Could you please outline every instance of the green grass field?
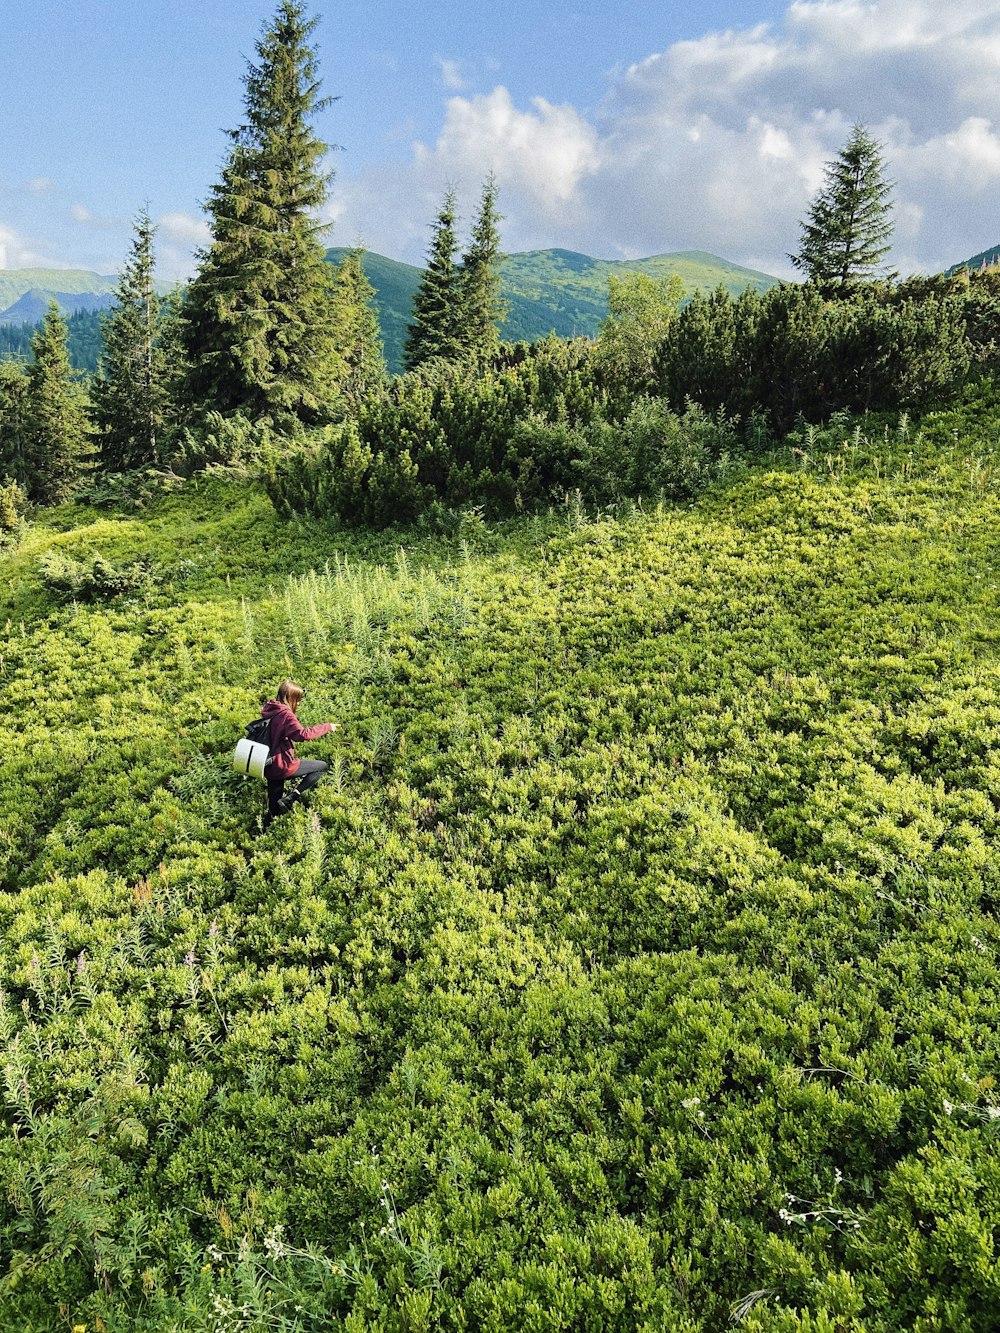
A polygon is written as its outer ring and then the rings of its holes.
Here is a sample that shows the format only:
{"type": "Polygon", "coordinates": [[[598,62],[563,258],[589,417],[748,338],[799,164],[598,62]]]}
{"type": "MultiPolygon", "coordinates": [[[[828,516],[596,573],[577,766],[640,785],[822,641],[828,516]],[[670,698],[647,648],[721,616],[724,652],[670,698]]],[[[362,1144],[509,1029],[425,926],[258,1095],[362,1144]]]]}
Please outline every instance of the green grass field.
{"type": "Polygon", "coordinates": [[[987,393],[918,423],[816,432],[693,505],[587,515],[574,502],[496,530],[470,516],[452,539],[403,530],[370,538],[278,521],[258,489],[232,478],[207,479],[132,511],[50,510],[2,560],[0,677],[7,725],[0,766],[0,1018],[4,1097],[0,1133],[0,1330],[181,1330],[704,1330],[989,1333],[1000,1318],[998,791],[1000,784],[1000,417],[987,393]],[[299,750],[332,763],[314,802],[260,833],[262,790],[228,770],[230,752],[262,696],[289,672],[306,685],[303,720],[338,719],[343,731],[299,750]],[[158,576],[143,596],[94,605],[60,602],[39,575],[50,550],[153,562],[158,576]]]}

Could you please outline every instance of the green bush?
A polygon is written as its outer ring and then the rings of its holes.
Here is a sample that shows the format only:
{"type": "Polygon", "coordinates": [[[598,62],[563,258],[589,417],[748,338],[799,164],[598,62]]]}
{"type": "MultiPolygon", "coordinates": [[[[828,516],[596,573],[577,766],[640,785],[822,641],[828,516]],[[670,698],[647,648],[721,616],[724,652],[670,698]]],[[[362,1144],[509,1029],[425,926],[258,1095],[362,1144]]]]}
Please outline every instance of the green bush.
{"type": "Polygon", "coordinates": [[[54,549],[39,561],[39,573],[44,586],[62,598],[85,602],[103,601],[146,593],[162,578],[162,574],[152,562],[144,559],[135,560],[116,566],[101,555],[95,554],[78,560],[54,549]]]}
{"type": "Polygon", "coordinates": [[[23,532],[25,524],[26,496],[24,491],[16,482],[9,480],[0,480],[0,548],[16,546],[23,532]]]}

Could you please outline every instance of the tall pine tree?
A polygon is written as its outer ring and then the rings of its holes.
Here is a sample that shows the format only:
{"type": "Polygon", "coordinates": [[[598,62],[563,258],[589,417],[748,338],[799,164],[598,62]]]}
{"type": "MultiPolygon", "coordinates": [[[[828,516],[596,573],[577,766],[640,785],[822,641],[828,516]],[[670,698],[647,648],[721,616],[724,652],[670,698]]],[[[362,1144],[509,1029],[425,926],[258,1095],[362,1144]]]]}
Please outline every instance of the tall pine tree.
{"type": "Polygon", "coordinates": [[[891,218],[891,185],[885,179],[881,145],[858,123],[836,159],[826,165],[824,185],[810,206],[807,218],[802,224],[802,237],[798,254],[788,256],[793,264],[820,288],[833,294],[846,293],[862,279],[872,276],[883,258],[889,252],[893,226],[891,218]]]}
{"type": "Polygon", "coordinates": [[[426,265],[413,299],[411,318],[404,346],[404,369],[408,371],[434,357],[458,359],[464,351],[461,331],[461,272],[457,259],[455,192],[450,187],[446,192],[440,211],[432,226],[432,236],[426,265]]]}
{"type": "Polygon", "coordinates": [[[334,314],[337,345],[344,367],[344,377],[340,386],[342,393],[355,405],[385,382],[387,372],[377,315],[374,305],[375,292],[363,269],[363,249],[358,245],[346,253],[334,271],[334,314]]]}
{"type": "Polygon", "coordinates": [[[484,185],[479,210],[467,250],[463,257],[461,269],[461,294],[460,339],[465,356],[486,362],[496,354],[500,344],[499,328],[507,312],[507,304],[501,296],[498,266],[501,257],[499,229],[500,216],[496,208],[497,190],[492,173],[484,185]]]}
{"type": "Polygon", "coordinates": [[[231,144],[221,177],[207,204],[213,237],[185,299],[183,337],[189,363],[188,394],[204,409],[258,417],[313,419],[322,414],[341,372],[332,325],[332,284],[316,215],[326,199],[329,176],[320,169],[328,146],[316,137],[309,123],[330,101],[319,96],[316,53],[308,42],[317,20],[307,20],[298,0],[283,0],[256,48],[259,62],[250,66],[245,81],[245,123],[230,133],[231,144]]]}
{"type": "Polygon", "coordinates": [[[92,417],[98,436],[100,466],[118,473],[163,461],[172,416],[168,381],[170,373],[163,346],[164,322],[154,284],[154,228],[145,209],[138,215],[130,256],[120,276],[113,309],[102,318],[103,351],[92,387],[92,417]]]}
{"type": "Polygon", "coordinates": [[[73,376],[67,349],[67,324],[54,301],[32,341],[33,362],[29,368],[24,411],[24,441],[27,469],[26,481],[29,499],[40,504],[58,503],[68,498],[86,468],[89,445],[89,434],[85,395],[73,376]]]}

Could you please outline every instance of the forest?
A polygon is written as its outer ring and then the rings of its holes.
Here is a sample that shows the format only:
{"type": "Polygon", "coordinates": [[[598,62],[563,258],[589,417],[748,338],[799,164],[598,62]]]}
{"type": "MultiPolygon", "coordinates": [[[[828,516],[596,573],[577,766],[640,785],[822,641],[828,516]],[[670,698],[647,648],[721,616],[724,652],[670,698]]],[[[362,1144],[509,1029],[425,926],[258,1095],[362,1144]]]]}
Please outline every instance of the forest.
{"type": "Polygon", "coordinates": [[[443,196],[406,335],[404,370],[389,374],[359,250],[330,267],[316,214],[327,192],[313,23],[297,0],[280,0],[246,73],[245,110],[208,203],[212,238],[184,290],[163,297],[154,282],[155,226],[141,211],[92,375],[71,367],[65,318],[53,306],[24,357],[0,361],[0,677],[9,725],[0,765],[0,1333],[304,1333],[308,1330],[836,1333],[993,1333],[1000,1318],[998,839],[1000,832],[1000,278],[989,269],[903,278],[888,272],[892,197],[880,145],[857,124],[803,220],[793,284],[683,298],[679,278],[614,275],[597,337],[501,341],[499,189],[487,174],[469,235],[458,236],[456,193],[443,196]],[[311,803],[266,826],[264,786],[232,770],[234,743],[284,676],[304,683],[303,721],[337,720],[341,730],[307,747],[331,765],[311,803]]]}

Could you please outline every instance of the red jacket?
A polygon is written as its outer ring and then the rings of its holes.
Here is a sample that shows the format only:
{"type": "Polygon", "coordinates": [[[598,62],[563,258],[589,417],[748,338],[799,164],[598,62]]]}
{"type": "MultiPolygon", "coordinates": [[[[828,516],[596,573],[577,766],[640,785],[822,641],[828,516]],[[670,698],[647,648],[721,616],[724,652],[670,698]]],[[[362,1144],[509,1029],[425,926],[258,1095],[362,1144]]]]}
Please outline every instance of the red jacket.
{"type": "Polygon", "coordinates": [[[272,780],[284,779],[293,776],[297,770],[300,762],[295,755],[294,742],[318,739],[333,729],[331,723],[325,722],[308,727],[301,725],[292,709],[285,704],[276,700],[269,700],[262,706],[262,717],[270,719],[269,739],[270,759],[264,770],[265,778],[272,780]]]}

